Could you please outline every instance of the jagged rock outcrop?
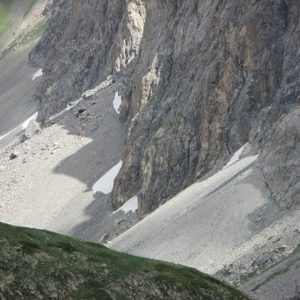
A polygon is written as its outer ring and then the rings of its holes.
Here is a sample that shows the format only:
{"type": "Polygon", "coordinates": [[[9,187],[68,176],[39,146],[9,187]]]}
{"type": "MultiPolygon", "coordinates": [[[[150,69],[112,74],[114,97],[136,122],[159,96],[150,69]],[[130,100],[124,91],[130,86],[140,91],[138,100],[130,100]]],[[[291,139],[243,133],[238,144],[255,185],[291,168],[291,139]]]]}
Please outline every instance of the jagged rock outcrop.
{"type": "MultiPolygon", "coordinates": [[[[31,56],[31,60],[44,67],[45,77],[38,94],[42,101],[40,120],[47,118],[96,82],[115,72],[123,82],[123,101],[120,118],[129,125],[123,156],[123,166],[116,180],[112,197],[112,206],[117,207],[136,194],[139,198],[139,210],[142,215],[151,211],[163,202],[205,174],[220,167],[233,152],[248,141],[258,150],[264,149],[260,163],[267,185],[276,195],[273,170],[264,166],[269,164],[267,139],[277,125],[276,121],[294,105],[299,104],[300,84],[299,20],[300,4],[297,0],[240,1],[236,0],[222,1],[217,0],[191,1],[124,0],[80,1],[65,0],[59,2],[45,35],[31,56]]],[[[294,114],[291,118],[299,118],[294,114]]]]}
{"type": "MultiPolygon", "coordinates": [[[[123,114],[127,115],[130,122],[123,159],[124,164],[115,184],[112,200],[116,207],[135,194],[139,195],[139,208],[142,215],[154,209],[161,203],[210,171],[219,167],[232,153],[249,140],[260,149],[275,121],[295,103],[299,103],[300,42],[299,37],[299,24],[300,4],[296,1],[269,0],[265,1],[165,1],[153,1],[146,1],[147,17],[139,56],[136,63],[132,77],[126,84],[125,99],[128,108],[123,114]]],[[[276,186],[271,169],[265,173],[266,182],[272,190],[276,186]]],[[[265,165],[270,164],[265,153],[262,159],[265,165]]],[[[288,181],[293,182],[296,178],[297,169],[288,181]]],[[[283,174],[277,171],[277,182],[282,179],[283,174]]],[[[299,122],[299,116],[293,115],[294,122],[299,122]]]]}
{"type": "Polygon", "coordinates": [[[60,0],[53,3],[51,21],[43,37],[30,55],[31,64],[43,68],[44,79],[35,96],[42,102],[39,120],[43,121],[66,106],[68,102],[80,96],[82,92],[90,88],[110,74],[118,71],[127,64],[131,62],[138,52],[140,38],[143,32],[144,11],[143,6],[138,4],[142,1],[131,1],[127,2],[122,0],[85,1],[79,0],[60,0]]]}

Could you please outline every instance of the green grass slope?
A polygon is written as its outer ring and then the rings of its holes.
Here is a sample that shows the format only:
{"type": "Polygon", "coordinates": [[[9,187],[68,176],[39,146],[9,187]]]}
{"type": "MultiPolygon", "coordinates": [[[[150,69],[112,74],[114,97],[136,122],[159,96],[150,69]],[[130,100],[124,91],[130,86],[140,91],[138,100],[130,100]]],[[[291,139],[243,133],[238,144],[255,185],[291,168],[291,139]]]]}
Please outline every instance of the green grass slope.
{"type": "Polygon", "coordinates": [[[10,43],[9,48],[18,48],[26,45],[31,42],[32,42],[41,37],[47,25],[47,22],[43,21],[42,21],[26,32],[25,33],[18,36],[10,43]]]}
{"type": "Polygon", "coordinates": [[[39,5],[38,8],[43,4],[43,0],[0,0],[0,45],[2,40],[2,44],[5,46],[4,53],[6,53],[13,49],[22,47],[34,42],[41,37],[47,25],[47,18],[41,15],[39,19],[36,19],[37,14],[34,11],[36,5],[39,5]],[[23,29],[21,30],[23,22],[27,22],[27,26],[23,25],[23,29]],[[16,12],[16,8],[19,10],[16,12]]]}
{"type": "Polygon", "coordinates": [[[132,256],[116,252],[100,245],[84,242],[52,233],[31,229],[14,227],[0,223],[0,299],[140,299],[215,299],[248,299],[242,293],[214,279],[195,270],[181,266],[132,256]]]}
{"type": "Polygon", "coordinates": [[[10,17],[10,14],[11,0],[1,0],[0,3],[0,36],[8,30],[12,24],[12,21],[10,17]]]}

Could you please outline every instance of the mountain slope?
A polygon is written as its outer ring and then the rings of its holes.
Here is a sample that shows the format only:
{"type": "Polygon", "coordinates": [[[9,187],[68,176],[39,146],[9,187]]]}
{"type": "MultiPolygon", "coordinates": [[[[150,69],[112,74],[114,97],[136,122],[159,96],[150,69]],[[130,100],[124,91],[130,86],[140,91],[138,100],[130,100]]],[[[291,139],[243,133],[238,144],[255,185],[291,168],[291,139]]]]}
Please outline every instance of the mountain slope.
{"type": "MultiPolygon", "coordinates": [[[[33,74],[38,70],[28,64],[28,55],[40,37],[47,23],[47,15],[42,13],[47,6],[48,0],[26,0],[22,1],[10,0],[4,0],[0,2],[0,67],[1,71],[0,78],[0,137],[9,132],[21,124],[27,119],[37,112],[39,105],[34,96],[34,92],[39,79],[33,80],[33,74]]],[[[8,144],[16,139],[16,134],[11,134],[4,140],[0,139],[0,148],[8,144]]]]}
{"type": "Polygon", "coordinates": [[[0,223],[0,254],[1,268],[0,277],[1,283],[0,296],[5,299],[96,299],[163,299],[167,298],[172,299],[248,299],[239,292],[211,278],[192,269],[174,265],[131,256],[112,251],[102,246],[83,242],[55,234],[37,230],[13,227],[0,223]]]}
{"type": "Polygon", "coordinates": [[[255,299],[263,300],[274,299],[288,299],[295,300],[299,299],[300,291],[298,282],[299,278],[300,256],[300,246],[298,246],[289,256],[274,266],[266,269],[262,273],[257,275],[252,278],[248,282],[243,285],[243,290],[245,291],[255,299]]]}
{"type": "Polygon", "coordinates": [[[3,0],[0,4],[0,48],[1,56],[5,53],[14,48],[18,48],[34,41],[41,36],[46,24],[46,15],[42,14],[47,5],[48,0],[26,0],[22,1],[8,0],[3,0]]]}
{"type": "Polygon", "coordinates": [[[137,224],[107,244],[111,248],[133,254],[172,262],[194,267],[204,272],[237,286],[256,299],[288,299],[299,296],[298,282],[299,250],[300,239],[299,226],[300,210],[290,210],[283,213],[276,204],[268,201],[266,190],[262,189],[263,184],[261,175],[255,163],[257,156],[250,156],[239,160],[210,177],[192,185],[147,216],[137,224]],[[294,250],[295,256],[289,256],[294,250]]]}
{"type": "MultiPolygon", "coordinates": [[[[180,1],[107,0],[86,2],[66,0],[56,2],[55,13],[44,36],[30,56],[32,62],[45,69],[45,77],[37,93],[42,102],[42,109],[38,119],[43,120],[61,109],[71,100],[100,80],[112,73],[122,81],[121,90],[123,95],[120,120],[127,121],[128,131],[123,154],[123,166],[115,184],[112,196],[112,204],[115,209],[137,194],[139,200],[139,211],[141,215],[147,214],[174,195],[209,172],[214,172],[240,147],[249,141],[253,152],[262,150],[278,119],[294,110],[299,103],[299,20],[300,6],[299,1],[269,0],[261,2],[251,1],[247,4],[237,0],[225,1],[192,1],[188,3],[180,1]]],[[[272,188],[273,174],[265,172],[265,181],[273,197],[284,202],[288,201],[285,196],[272,188]]],[[[268,160],[261,160],[262,169],[268,168],[268,160]]],[[[298,178],[293,176],[288,183],[294,186],[298,178]]]]}
{"type": "MultiPolygon", "coordinates": [[[[43,70],[44,75],[35,96],[41,102],[40,121],[44,121],[64,108],[71,101],[79,98],[85,90],[91,88],[111,74],[122,97],[120,120],[126,122],[127,136],[123,151],[122,168],[115,182],[110,202],[114,211],[129,199],[138,197],[138,213],[142,217],[159,208],[118,239],[116,245],[129,252],[175,260],[214,272],[218,272],[218,276],[236,284],[274,265],[294,249],[299,240],[298,231],[300,192],[300,88],[300,28],[299,24],[300,2],[296,0],[239,1],[235,0],[172,1],[140,0],[61,0],[52,2],[50,21],[44,35],[30,55],[30,62],[43,70]],[[205,185],[230,171],[231,167],[221,170],[233,152],[242,160],[233,165],[233,169],[249,159],[253,164],[250,169],[225,176],[217,186],[205,185]],[[194,191],[192,195],[181,190],[194,191]],[[170,198],[171,202],[161,207],[170,198]]],[[[89,154],[85,151],[75,155],[67,174],[84,181],[89,187],[97,180],[94,175],[102,173],[103,166],[93,165],[93,178],[83,176],[87,168],[79,168],[78,157],[89,160],[89,154]]],[[[84,106],[72,116],[79,119],[79,140],[84,134],[82,117],[93,119],[84,106]]],[[[84,232],[93,227],[92,239],[99,223],[95,206],[91,206],[93,218],[84,224],[84,232]]],[[[91,100],[91,110],[96,120],[102,114],[95,108],[100,98],[91,100]]],[[[96,131],[92,138],[104,140],[96,131]]],[[[279,277],[281,284],[290,279],[279,277]]],[[[50,207],[56,215],[56,207],[50,207]]]]}

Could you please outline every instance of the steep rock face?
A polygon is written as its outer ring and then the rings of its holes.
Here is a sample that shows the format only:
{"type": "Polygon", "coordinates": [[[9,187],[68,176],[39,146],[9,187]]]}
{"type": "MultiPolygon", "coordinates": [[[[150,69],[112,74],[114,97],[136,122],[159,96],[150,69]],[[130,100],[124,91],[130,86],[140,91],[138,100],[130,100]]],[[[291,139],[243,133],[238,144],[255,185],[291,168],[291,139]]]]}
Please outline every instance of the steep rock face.
{"type": "Polygon", "coordinates": [[[269,134],[264,145],[262,155],[261,155],[258,163],[266,181],[266,184],[270,191],[273,201],[276,201],[282,208],[289,208],[300,204],[300,156],[300,106],[296,107],[293,107],[290,112],[282,116],[275,124],[269,134]]]}
{"type": "MultiPolygon", "coordinates": [[[[276,120],[294,103],[299,103],[299,93],[300,51],[299,26],[300,4],[296,1],[269,0],[265,1],[188,1],[153,1],[146,1],[146,19],[139,57],[135,61],[133,76],[126,80],[124,104],[122,114],[130,120],[123,160],[124,164],[115,184],[112,199],[113,206],[117,207],[132,196],[138,193],[140,214],[144,214],[153,210],[161,203],[211,170],[218,167],[233,152],[249,140],[258,147],[263,144],[268,131],[276,120]]],[[[266,172],[266,182],[273,181],[271,172],[266,172]]]]}
{"type": "MultiPolygon", "coordinates": [[[[53,16],[47,31],[31,56],[31,61],[44,68],[44,80],[37,94],[42,102],[42,109],[38,119],[43,120],[64,107],[66,103],[110,74],[118,74],[123,82],[123,100],[120,119],[129,125],[123,156],[123,166],[116,180],[111,200],[114,207],[118,207],[134,195],[139,196],[139,210],[142,215],[151,211],[172,196],[204,175],[219,168],[233,152],[248,141],[256,149],[264,151],[259,163],[271,192],[276,195],[273,169],[268,168],[270,147],[269,141],[271,132],[276,132],[277,120],[290,111],[293,105],[299,104],[300,74],[300,28],[299,23],[300,5],[298,0],[230,1],[211,0],[197,1],[118,0],[108,1],[61,0],[54,2],[53,16]]],[[[293,118],[297,121],[298,115],[294,114],[293,118]]],[[[276,180],[282,180],[280,174],[276,180]]]]}
{"type": "Polygon", "coordinates": [[[140,1],[126,3],[122,0],[85,1],[81,0],[61,0],[53,3],[53,16],[44,36],[30,56],[31,63],[43,68],[45,77],[37,93],[37,97],[42,101],[42,108],[38,118],[42,121],[63,108],[69,101],[75,99],[84,91],[91,87],[111,73],[117,72],[134,58],[138,50],[139,43],[143,28],[144,11],[140,1]]]}

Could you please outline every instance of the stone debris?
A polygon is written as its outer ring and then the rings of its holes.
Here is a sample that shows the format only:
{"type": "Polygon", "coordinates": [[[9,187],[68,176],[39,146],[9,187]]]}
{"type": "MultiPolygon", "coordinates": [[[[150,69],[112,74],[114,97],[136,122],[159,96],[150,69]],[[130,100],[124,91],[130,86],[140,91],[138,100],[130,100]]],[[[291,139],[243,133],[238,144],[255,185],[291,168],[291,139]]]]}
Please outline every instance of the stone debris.
{"type": "Polygon", "coordinates": [[[15,152],[12,152],[9,157],[11,161],[12,160],[13,160],[17,158],[18,156],[19,155],[15,152]]]}

